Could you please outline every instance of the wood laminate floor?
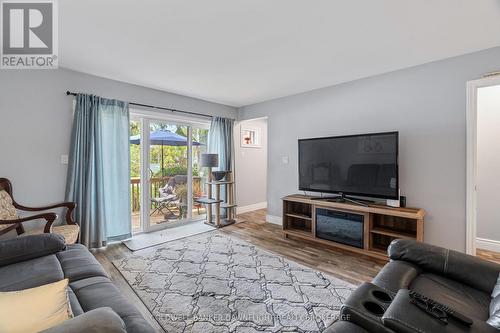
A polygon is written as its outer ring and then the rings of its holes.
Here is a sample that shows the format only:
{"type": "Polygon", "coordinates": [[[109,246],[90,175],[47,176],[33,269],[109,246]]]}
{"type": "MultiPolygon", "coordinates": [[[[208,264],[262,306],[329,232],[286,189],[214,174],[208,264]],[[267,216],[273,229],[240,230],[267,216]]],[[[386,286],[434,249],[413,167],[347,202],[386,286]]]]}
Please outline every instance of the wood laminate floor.
{"type": "Polygon", "coordinates": [[[480,249],[477,249],[476,251],[476,255],[481,258],[486,260],[494,262],[500,264],[500,253],[492,251],[480,249]]]}
{"type": "MultiPolygon", "coordinates": [[[[359,284],[365,281],[370,281],[386,263],[372,258],[305,241],[300,239],[288,238],[283,237],[281,226],[265,222],[266,210],[259,210],[239,215],[245,222],[229,226],[218,231],[241,239],[267,250],[295,261],[299,263],[355,284],[359,284]]],[[[164,332],[145,306],[112,263],[113,260],[122,258],[132,253],[127,247],[119,243],[110,245],[106,248],[93,251],[96,258],[101,263],[123,295],[133,303],[143,315],[159,332],[164,332]]]]}

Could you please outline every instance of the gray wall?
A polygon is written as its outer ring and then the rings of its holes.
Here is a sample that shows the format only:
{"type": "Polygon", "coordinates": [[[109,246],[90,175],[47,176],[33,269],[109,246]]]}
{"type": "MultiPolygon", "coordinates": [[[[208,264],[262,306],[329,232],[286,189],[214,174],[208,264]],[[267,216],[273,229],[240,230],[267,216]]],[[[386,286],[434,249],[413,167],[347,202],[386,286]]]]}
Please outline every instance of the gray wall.
{"type": "Polygon", "coordinates": [[[61,155],[69,153],[73,98],[64,94],[67,90],[78,92],[92,93],[100,96],[163,106],[214,115],[236,118],[236,109],[231,107],[106,79],[67,70],[0,70],[0,177],[7,177],[13,181],[15,196],[18,201],[28,205],[39,205],[64,200],[67,165],[61,164],[61,155]]]}
{"type": "Polygon", "coordinates": [[[500,151],[499,147],[500,139],[500,85],[496,86],[481,88],[478,91],[477,130],[477,237],[491,240],[500,241],[500,211],[498,208],[498,193],[500,193],[500,183],[499,179],[500,171],[500,151]]]}
{"type": "Polygon", "coordinates": [[[500,47],[475,53],[334,86],[241,108],[239,118],[245,119],[267,116],[269,137],[268,204],[269,215],[281,216],[281,196],[298,192],[297,179],[297,139],[301,138],[398,130],[400,134],[400,164],[401,192],[408,197],[408,205],[424,208],[427,212],[425,228],[425,241],[459,250],[465,249],[466,114],[466,81],[478,78],[484,73],[500,69],[500,47]],[[282,164],[282,156],[289,156],[289,164],[282,164]]]}
{"type": "Polygon", "coordinates": [[[236,186],[236,198],[239,208],[267,201],[267,119],[260,118],[237,123],[235,127],[235,154],[236,186]],[[259,128],[261,132],[261,148],[255,148],[241,147],[240,140],[240,133],[242,125],[245,128],[259,128]]]}

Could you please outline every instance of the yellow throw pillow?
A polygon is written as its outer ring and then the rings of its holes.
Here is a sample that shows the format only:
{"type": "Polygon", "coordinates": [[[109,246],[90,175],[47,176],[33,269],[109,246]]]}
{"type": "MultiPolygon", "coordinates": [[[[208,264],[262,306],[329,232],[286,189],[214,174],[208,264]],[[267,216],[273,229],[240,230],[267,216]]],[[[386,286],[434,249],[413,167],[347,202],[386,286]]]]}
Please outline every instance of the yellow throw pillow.
{"type": "Polygon", "coordinates": [[[25,333],[38,332],[54,326],[73,317],[67,293],[68,283],[68,278],[57,282],[24,290],[8,292],[0,292],[0,332],[5,333],[25,333]]]}

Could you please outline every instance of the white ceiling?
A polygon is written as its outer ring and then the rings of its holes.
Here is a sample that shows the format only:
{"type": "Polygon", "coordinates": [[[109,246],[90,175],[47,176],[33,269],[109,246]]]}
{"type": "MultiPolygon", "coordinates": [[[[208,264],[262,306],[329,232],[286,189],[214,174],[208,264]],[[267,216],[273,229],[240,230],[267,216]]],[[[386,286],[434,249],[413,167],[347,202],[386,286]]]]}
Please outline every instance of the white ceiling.
{"type": "Polygon", "coordinates": [[[500,0],[253,0],[66,0],[59,1],[60,15],[60,66],[100,76],[235,106],[242,106],[450,57],[500,45],[500,0]]]}

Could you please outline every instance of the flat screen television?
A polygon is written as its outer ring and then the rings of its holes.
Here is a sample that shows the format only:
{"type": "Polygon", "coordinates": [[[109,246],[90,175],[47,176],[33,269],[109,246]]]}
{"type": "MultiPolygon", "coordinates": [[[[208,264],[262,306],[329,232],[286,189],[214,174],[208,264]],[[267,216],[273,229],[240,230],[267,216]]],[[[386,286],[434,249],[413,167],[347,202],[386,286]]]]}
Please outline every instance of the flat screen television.
{"type": "Polygon", "coordinates": [[[399,199],[398,154],[398,132],[382,133],[366,134],[330,137],[303,139],[299,139],[298,143],[299,151],[299,190],[308,191],[388,199],[399,199]]]}

